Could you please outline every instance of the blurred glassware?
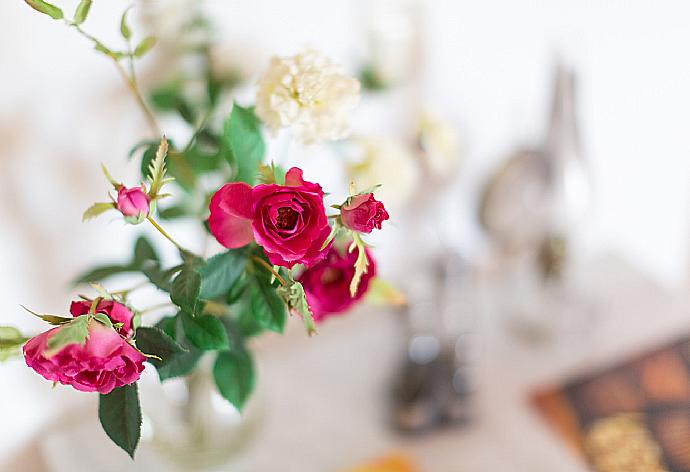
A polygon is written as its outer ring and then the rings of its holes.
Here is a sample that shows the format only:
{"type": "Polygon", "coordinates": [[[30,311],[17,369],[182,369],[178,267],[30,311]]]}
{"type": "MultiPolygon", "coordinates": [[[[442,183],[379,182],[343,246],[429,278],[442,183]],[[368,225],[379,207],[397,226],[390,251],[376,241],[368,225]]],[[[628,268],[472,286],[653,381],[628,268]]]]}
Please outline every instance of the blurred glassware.
{"type": "Polygon", "coordinates": [[[143,398],[147,405],[141,437],[150,443],[163,460],[181,470],[216,470],[221,466],[227,466],[241,459],[257,436],[263,424],[266,413],[265,398],[259,389],[240,412],[219,395],[212,377],[210,358],[204,358],[199,362],[204,365],[183,379],[170,379],[164,384],[149,383],[142,391],[143,398]]]}

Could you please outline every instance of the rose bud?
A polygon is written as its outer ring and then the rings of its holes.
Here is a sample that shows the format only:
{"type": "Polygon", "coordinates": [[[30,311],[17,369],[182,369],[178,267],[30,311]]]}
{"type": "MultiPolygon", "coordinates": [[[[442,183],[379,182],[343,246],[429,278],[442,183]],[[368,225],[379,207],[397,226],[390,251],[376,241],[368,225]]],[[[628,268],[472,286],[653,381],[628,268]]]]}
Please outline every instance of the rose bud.
{"type": "Polygon", "coordinates": [[[330,228],[323,201],[324,194],[320,185],[303,180],[302,169],[293,167],[286,173],[285,185],[269,184],[261,184],[253,188],[245,183],[230,183],[225,185],[215,193],[211,199],[209,225],[211,232],[222,245],[228,248],[239,248],[254,241],[261,246],[272,264],[289,267],[299,263],[307,265],[324,258],[329,246],[322,247],[330,232],[330,228]]]}
{"type": "Polygon", "coordinates": [[[115,388],[136,382],[144,369],[143,363],[146,358],[115,331],[96,320],[91,319],[88,326],[88,336],[84,345],[75,342],[63,346],[56,352],[50,352],[48,348],[48,340],[66,326],[59,326],[32,338],[23,346],[24,354],[27,365],[48,380],[71,386],[78,390],[89,392],[97,391],[102,394],[108,394],[115,388]]]}
{"type": "Polygon", "coordinates": [[[346,228],[363,233],[371,233],[374,228],[381,229],[382,222],[390,218],[382,202],[378,201],[374,198],[373,193],[354,196],[341,208],[341,221],[346,228]]]}
{"type": "Polygon", "coordinates": [[[350,293],[350,284],[355,272],[354,265],[357,258],[357,251],[348,252],[344,249],[341,251],[332,246],[325,259],[307,268],[298,278],[304,288],[307,301],[312,311],[315,322],[319,321],[328,315],[344,312],[350,308],[362,298],[367,291],[371,280],[376,274],[376,266],[371,254],[367,249],[369,264],[367,272],[363,274],[359,286],[353,298],[350,293]]]}
{"type": "MultiPolygon", "coordinates": [[[[122,327],[117,330],[123,337],[128,338],[133,334],[132,320],[134,315],[128,307],[118,302],[111,300],[101,300],[96,307],[94,313],[101,313],[106,315],[111,320],[113,324],[117,324],[122,323],[122,327]]],[[[72,301],[70,308],[70,313],[76,317],[89,313],[92,302],[88,301],[72,301]]]]}
{"type": "Polygon", "coordinates": [[[124,216],[126,221],[131,224],[139,224],[148,216],[150,209],[150,199],[146,192],[144,187],[134,187],[129,189],[123,186],[119,188],[117,198],[117,208],[124,216]]]}

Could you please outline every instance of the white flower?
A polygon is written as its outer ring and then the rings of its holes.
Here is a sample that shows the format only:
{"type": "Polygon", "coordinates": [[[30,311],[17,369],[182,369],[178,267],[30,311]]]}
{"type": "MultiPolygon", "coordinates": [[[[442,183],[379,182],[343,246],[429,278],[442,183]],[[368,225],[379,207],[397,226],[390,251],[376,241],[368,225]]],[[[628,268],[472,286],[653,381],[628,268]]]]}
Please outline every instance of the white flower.
{"type": "Polygon", "coordinates": [[[359,102],[360,81],[344,74],[341,67],[333,63],[324,55],[310,48],[295,56],[286,58],[273,57],[266,73],[259,81],[255,108],[257,116],[274,132],[283,127],[292,126],[303,143],[311,143],[322,140],[335,140],[345,138],[350,133],[349,113],[359,102]]]}
{"type": "Polygon", "coordinates": [[[353,141],[359,158],[357,163],[348,167],[348,178],[355,183],[358,189],[370,188],[376,185],[382,185],[376,191],[377,197],[388,206],[400,206],[405,204],[412,195],[420,182],[420,175],[416,159],[410,148],[399,140],[391,137],[378,137],[374,138],[358,138],[353,141]]]}
{"type": "Polygon", "coordinates": [[[420,144],[424,152],[425,163],[432,175],[436,178],[450,177],[456,168],[460,159],[461,147],[457,132],[448,123],[438,116],[432,113],[426,111],[421,113],[418,119],[418,136],[420,144]]]}

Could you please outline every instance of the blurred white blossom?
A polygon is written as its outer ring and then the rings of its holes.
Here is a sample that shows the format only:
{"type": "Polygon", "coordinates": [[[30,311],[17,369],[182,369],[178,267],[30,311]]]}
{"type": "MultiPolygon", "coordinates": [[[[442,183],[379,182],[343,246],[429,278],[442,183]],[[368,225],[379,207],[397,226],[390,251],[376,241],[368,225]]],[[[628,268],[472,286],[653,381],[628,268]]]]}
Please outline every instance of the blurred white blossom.
{"type": "Polygon", "coordinates": [[[418,118],[417,130],[419,143],[423,151],[423,161],[431,175],[437,178],[447,177],[456,169],[459,162],[460,154],[460,141],[457,132],[450,125],[439,116],[428,111],[423,111],[418,118]]]}
{"type": "Polygon", "coordinates": [[[356,184],[357,189],[364,189],[380,184],[381,186],[376,192],[377,197],[387,205],[397,206],[405,204],[415,191],[420,182],[420,175],[416,159],[409,146],[400,140],[388,137],[377,137],[375,138],[359,138],[352,140],[360,157],[358,162],[349,166],[348,171],[348,178],[356,184]]]}
{"type": "Polygon", "coordinates": [[[307,144],[323,140],[335,140],[345,138],[350,133],[349,114],[359,101],[360,82],[356,79],[345,75],[341,67],[319,52],[311,49],[307,49],[295,56],[285,58],[273,57],[267,71],[259,81],[256,102],[256,113],[269,128],[274,132],[280,128],[289,126],[293,127],[299,139],[307,144]]]}

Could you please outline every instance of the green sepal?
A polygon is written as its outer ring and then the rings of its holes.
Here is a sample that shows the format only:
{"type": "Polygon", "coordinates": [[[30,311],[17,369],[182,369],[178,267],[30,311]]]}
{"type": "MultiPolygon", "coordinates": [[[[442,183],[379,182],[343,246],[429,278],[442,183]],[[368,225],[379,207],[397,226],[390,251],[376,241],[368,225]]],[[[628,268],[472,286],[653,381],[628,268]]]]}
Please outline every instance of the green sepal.
{"type": "Polygon", "coordinates": [[[310,336],[316,333],[316,329],[312,313],[307,301],[303,286],[300,282],[294,280],[290,273],[285,286],[277,287],[277,292],[291,311],[300,315],[303,320],[307,334],[310,336]]]}
{"type": "Polygon", "coordinates": [[[24,310],[50,324],[55,325],[61,325],[72,321],[75,319],[72,317],[64,317],[56,315],[51,314],[39,313],[33,311],[29,309],[23,305],[20,305],[24,310]]]}
{"type": "Polygon", "coordinates": [[[83,346],[86,342],[89,335],[88,328],[91,316],[89,315],[81,315],[69,322],[61,325],[60,329],[50,336],[47,341],[47,349],[44,356],[49,357],[60,351],[65,346],[72,344],[78,344],[83,346]]]}
{"type": "Polygon", "coordinates": [[[111,319],[106,315],[102,313],[95,313],[93,316],[94,319],[104,325],[110,328],[113,328],[114,326],[111,319]]]}

